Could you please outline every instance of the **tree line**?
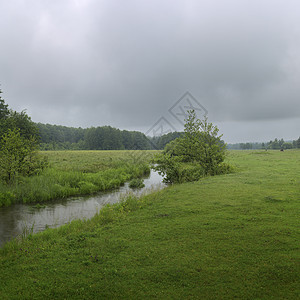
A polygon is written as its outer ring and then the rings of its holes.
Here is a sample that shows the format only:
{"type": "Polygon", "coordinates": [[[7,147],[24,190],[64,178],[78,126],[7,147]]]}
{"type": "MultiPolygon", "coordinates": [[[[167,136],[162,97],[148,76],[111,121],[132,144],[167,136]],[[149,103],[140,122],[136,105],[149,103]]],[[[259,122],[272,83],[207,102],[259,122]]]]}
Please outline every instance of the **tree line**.
{"type": "Polygon", "coordinates": [[[228,149],[243,150],[253,150],[262,149],[269,150],[267,149],[278,150],[283,150],[300,148],[300,136],[298,139],[290,141],[285,141],[282,139],[275,138],[274,140],[275,141],[271,140],[269,142],[255,143],[248,142],[246,143],[227,144],[228,149]]]}
{"type": "Polygon", "coordinates": [[[149,137],[142,133],[137,131],[130,131],[117,129],[110,126],[94,127],[84,129],[64,126],[38,123],[34,123],[25,111],[17,112],[10,109],[0,95],[0,145],[4,135],[11,131],[17,131],[21,138],[34,141],[34,146],[39,148],[39,150],[144,150],[163,149],[171,141],[182,135],[180,132],[172,132],[161,136],[149,137]]]}
{"type": "MultiPolygon", "coordinates": [[[[162,150],[170,142],[182,136],[184,132],[171,132],[162,136],[148,137],[143,133],[136,131],[132,131],[122,130],[108,126],[85,128],[78,128],[56,125],[38,123],[34,123],[25,111],[17,112],[9,109],[7,105],[0,96],[0,138],[9,130],[18,129],[20,136],[26,139],[34,137],[36,142],[40,150],[149,150],[153,149],[162,150]]],[[[300,148],[300,136],[297,140],[291,141],[286,141],[277,138],[273,141],[262,143],[247,143],[227,144],[227,149],[285,149],[300,148]]]]}
{"type": "Polygon", "coordinates": [[[37,123],[36,125],[39,133],[40,145],[40,150],[143,150],[164,149],[165,145],[171,141],[181,136],[184,133],[176,132],[172,132],[161,136],[149,137],[142,133],[137,131],[132,131],[122,130],[109,126],[93,127],[84,129],[82,128],[76,128],[56,125],[37,123]]]}

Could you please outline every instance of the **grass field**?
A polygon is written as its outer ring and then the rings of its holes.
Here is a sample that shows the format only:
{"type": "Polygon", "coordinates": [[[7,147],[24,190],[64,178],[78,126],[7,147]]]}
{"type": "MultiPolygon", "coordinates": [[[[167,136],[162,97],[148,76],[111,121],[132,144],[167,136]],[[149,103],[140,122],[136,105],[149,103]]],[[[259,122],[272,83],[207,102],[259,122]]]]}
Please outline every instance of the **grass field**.
{"type": "Polygon", "coordinates": [[[153,151],[49,151],[45,151],[40,154],[48,158],[50,166],[37,176],[19,178],[15,184],[9,185],[0,182],[0,207],[3,205],[10,205],[14,203],[38,203],[76,195],[91,194],[100,191],[104,191],[118,187],[128,180],[149,174],[150,170],[148,163],[153,154],[153,151]]]}
{"type": "Polygon", "coordinates": [[[131,197],[122,203],[105,207],[94,219],[83,221],[75,221],[58,229],[46,231],[29,237],[20,242],[14,241],[7,244],[0,251],[0,299],[210,299],[299,299],[299,211],[300,189],[300,151],[230,151],[228,162],[236,166],[237,173],[205,178],[197,182],[175,185],[137,200],[131,197]]]}

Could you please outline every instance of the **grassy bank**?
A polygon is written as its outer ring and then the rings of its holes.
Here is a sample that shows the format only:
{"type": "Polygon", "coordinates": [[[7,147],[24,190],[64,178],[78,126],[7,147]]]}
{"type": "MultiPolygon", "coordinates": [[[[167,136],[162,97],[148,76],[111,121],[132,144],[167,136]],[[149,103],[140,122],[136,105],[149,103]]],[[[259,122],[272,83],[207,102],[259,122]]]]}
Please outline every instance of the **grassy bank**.
{"type": "Polygon", "coordinates": [[[69,225],[31,236],[21,242],[9,242],[0,252],[0,299],[121,299],[143,299],[147,298],[168,299],[299,299],[299,241],[300,151],[252,151],[231,151],[228,160],[238,168],[237,173],[205,178],[198,182],[176,185],[138,200],[131,198],[120,204],[105,207],[100,213],[91,220],[73,222],[69,225]]]}
{"type": "Polygon", "coordinates": [[[19,178],[15,184],[11,185],[0,183],[0,206],[9,205],[15,203],[38,203],[60,198],[65,198],[70,196],[88,194],[111,189],[118,187],[128,180],[148,174],[150,170],[148,164],[149,161],[152,156],[153,151],[70,151],[50,151],[40,153],[48,158],[50,166],[39,175],[30,177],[19,178]]]}

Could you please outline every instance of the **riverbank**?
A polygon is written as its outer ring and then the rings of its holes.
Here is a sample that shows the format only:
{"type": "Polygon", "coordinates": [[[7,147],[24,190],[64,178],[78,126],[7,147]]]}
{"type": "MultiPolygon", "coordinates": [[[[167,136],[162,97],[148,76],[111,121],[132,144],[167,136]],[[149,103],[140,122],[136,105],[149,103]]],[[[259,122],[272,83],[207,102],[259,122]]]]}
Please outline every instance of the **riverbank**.
{"type": "Polygon", "coordinates": [[[190,299],[296,299],[299,295],[299,239],[298,218],[300,191],[300,151],[230,151],[229,162],[237,167],[237,173],[205,178],[198,182],[175,185],[137,200],[133,196],[122,203],[106,207],[96,216],[90,220],[73,222],[57,229],[53,229],[31,236],[19,243],[17,241],[8,243],[0,251],[0,294],[2,299],[19,298],[27,299],[31,298],[113,299],[117,298],[134,299],[155,298],[190,299]]]}
{"type": "Polygon", "coordinates": [[[19,204],[0,208],[0,248],[7,242],[19,236],[24,236],[27,232],[34,233],[41,232],[48,228],[57,228],[74,220],[83,219],[90,219],[104,206],[108,204],[113,204],[119,202],[129,194],[138,196],[150,193],[163,188],[166,186],[162,181],[162,177],[156,172],[151,170],[150,174],[140,179],[143,180],[144,188],[131,189],[128,182],[118,188],[108,191],[96,193],[92,195],[81,196],[77,196],[65,199],[61,199],[41,204],[19,204]]]}
{"type": "Polygon", "coordinates": [[[149,162],[154,152],[155,151],[45,151],[40,153],[47,158],[51,167],[46,169],[40,174],[35,176],[19,178],[13,185],[7,185],[0,182],[0,206],[8,206],[15,203],[41,203],[57,199],[63,199],[71,196],[92,194],[96,192],[110,190],[119,187],[132,178],[137,178],[150,174],[149,162]]]}

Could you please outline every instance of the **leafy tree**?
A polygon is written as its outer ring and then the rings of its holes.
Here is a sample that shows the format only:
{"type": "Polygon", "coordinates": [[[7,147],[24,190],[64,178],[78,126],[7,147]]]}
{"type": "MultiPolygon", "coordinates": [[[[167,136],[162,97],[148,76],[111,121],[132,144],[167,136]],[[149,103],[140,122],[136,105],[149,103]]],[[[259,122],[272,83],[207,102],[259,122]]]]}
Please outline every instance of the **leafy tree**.
{"type": "Polygon", "coordinates": [[[35,124],[28,115],[27,115],[25,111],[19,112],[21,113],[14,111],[10,110],[9,115],[6,119],[5,122],[5,126],[7,130],[9,129],[14,130],[12,129],[17,129],[20,131],[20,135],[26,139],[30,139],[33,138],[38,142],[38,129],[35,124]]]}
{"type": "Polygon", "coordinates": [[[218,172],[217,170],[220,163],[224,161],[225,157],[225,153],[226,147],[225,143],[221,139],[222,135],[218,136],[219,129],[211,123],[209,123],[207,117],[204,118],[204,120],[196,119],[196,115],[194,111],[189,111],[189,115],[186,121],[185,126],[185,135],[181,138],[178,139],[179,143],[179,147],[180,151],[184,151],[183,155],[187,156],[187,160],[191,162],[196,162],[203,168],[205,175],[214,175],[218,172]]]}
{"type": "Polygon", "coordinates": [[[0,179],[8,183],[13,183],[18,176],[28,176],[34,174],[47,165],[46,162],[39,158],[36,151],[38,146],[37,135],[38,137],[38,131],[35,125],[27,114],[23,111],[20,113],[8,109],[8,105],[5,104],[4,100],[0,98],[0,175],[0,179]]]}
{"type": "Polygon", "coordinates": [[[189,116],[186,121],[184,129],[184,135],[166,145],[163,153],[157,155],[153,161],[153,167],[158,171],[165,176],[165,181],[170,182],[179,182],[197,180],[202,176],[213,175],[229,172],[231,167],[223,163],[226,151],[226,145],[221,139],[222,135],[218,135],[219,129],[211,123],[209,123],[207,117],[203,120],[197,119],[194,111],[188,111],[189,116]]]}
{"type": "MultiPolygon", "coordinates": [[[[8,104],[5,104],[4,100],[0,98],[0,144],[1,142],[1,137],[10,130],[18,129],[21,136],[27,139],[35,138],[36,142],[38,142],[38,129],[35,124],[31,119],[26,113],[25,111],[19,112],[21,113],[8,109],[8,104]]],[[[1,89],[0,92],[1,94],[1,89]]]]}
{"type": "Polygon", "coordinates": [[[10,184],[14,182],[16,178],[20,175],[25,176],[29,176],[35,174],[40,170],[44,168],[48,164],[45,160],[43,161],[38,157],[36,152],[37,146],[36,140],[32,137],[28,139],[21,135],[19,129],[8,129],[8,132],[3,135],[1,144],[0,149],[0,174],[1,179],[10,184]]]}

